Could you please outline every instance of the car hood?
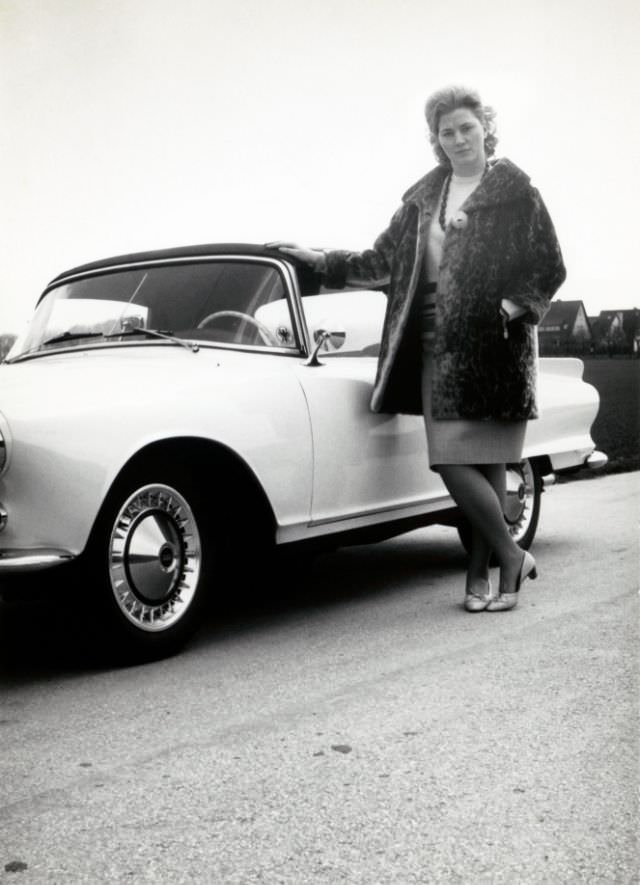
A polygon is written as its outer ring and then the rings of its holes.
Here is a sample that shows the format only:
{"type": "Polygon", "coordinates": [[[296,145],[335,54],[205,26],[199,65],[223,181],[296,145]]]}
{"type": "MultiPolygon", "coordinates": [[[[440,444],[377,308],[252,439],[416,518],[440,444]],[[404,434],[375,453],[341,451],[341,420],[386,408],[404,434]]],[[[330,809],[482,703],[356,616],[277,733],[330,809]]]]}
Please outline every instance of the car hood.
{"type": "Polygon", "coordinates": [[[192,398],[199,389],[211,394],[212,389],[219,388],[230,374],[223,369],[233,366],[233,379],[240,381],[255,372],[255,354],[202,348],[196,353],[179,346],[153,343],[149,345],[133,345],[77,350],[43,356],[0,366],[0,409],[7,419],[52,416],[80,410],[88,416],[95,410],[103,413],[110,400],[117,406],[139,402],[169,404],[187,390],[192,398]]]}

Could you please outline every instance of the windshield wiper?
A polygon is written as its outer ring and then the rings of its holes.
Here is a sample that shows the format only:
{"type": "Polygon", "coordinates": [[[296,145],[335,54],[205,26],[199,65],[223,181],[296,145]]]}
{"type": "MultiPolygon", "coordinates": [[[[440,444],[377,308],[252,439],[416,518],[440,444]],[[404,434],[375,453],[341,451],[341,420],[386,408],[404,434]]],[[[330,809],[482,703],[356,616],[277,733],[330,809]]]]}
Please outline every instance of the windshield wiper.
{"type": "Polygon", "coordinates": [[[5,360],[6,363],[17,361],[24,357],[32,354],[49,345],[60,344],[75,340],[100,337],[105,340],[126,337],[139,334],[170,341],[183,347],[195,353],[200,349],[197,343],[178,338],[170,332],[165,332],[144,328],[127,328],[114,333],[92,332],[66,332],[46,340],[34,348],[18,354],[10,360],[5,360]]]}
{"type": "Polygon", "coordinates": [[[40,344],[35,349],[49,345],[65,342],[71,340],[98,337],[103,337],[103,332],[71,332],[67,331],[63,333],[46,340],[40,344]]]}
{"type": "Polygon", "coordinates": [[[104,335],[105,339],[128,337],[134,335],[146,335],[149,337],[163,339],[179,345],[195,353],[199,351],[199,345],[192,341],[188,341],[177,337],[167,330],[165,332],[147,328],[137,327],[122,330],[104,335]]]}

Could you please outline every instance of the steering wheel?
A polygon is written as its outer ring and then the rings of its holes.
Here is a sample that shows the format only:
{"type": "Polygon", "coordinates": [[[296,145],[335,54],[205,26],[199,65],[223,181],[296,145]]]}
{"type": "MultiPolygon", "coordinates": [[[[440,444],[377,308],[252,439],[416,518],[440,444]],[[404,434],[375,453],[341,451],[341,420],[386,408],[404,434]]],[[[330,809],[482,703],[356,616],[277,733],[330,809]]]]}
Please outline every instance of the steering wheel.
{"type": "Polygon", "coordinates": [[[254,326],[258,331],[262,339],[264,344],[272,346],[280,346],[278,341],[275,336],[265,325],[255,318],[247,314],[240,311],[226,310],[221,310],[208,315],[198,323],[197,329],[201,329],[212,322],[222,317],[236,317],[254,326]]]}

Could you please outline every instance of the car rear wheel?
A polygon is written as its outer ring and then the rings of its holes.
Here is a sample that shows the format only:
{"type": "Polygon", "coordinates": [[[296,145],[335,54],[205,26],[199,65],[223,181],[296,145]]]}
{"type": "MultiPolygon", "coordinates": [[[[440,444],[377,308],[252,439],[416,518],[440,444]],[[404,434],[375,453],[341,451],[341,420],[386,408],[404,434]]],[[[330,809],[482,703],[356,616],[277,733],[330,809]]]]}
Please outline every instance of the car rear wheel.
{"type": "MultiPolygon", "coordinates": [[[[529,549],[536,534],[540,513],[542,489],[542,480],[540,470],[536,462],[529,459],[525,459],[517,463],[507,464],[505,518],[511,535],[521,548],[529,549]]],[[[464,517],[460,517],[458,523],[458,532],[465,549],[469,552],[471,545],[471,526],[464,517]]]]}
{"type": "Polygon", "coordinates": [[[88,589],[95,585],[95,628],[109,644],[109,651],[128,658],[152,659],[165,656],[179,649],[197,628],[205,599],[207,580],[215,554],[207,517],[193,481],[182,473],[158,467],[119,482],[109,496],[94,529],[89,547],[85,555],[85,571],[92,579],[88,589]]]}

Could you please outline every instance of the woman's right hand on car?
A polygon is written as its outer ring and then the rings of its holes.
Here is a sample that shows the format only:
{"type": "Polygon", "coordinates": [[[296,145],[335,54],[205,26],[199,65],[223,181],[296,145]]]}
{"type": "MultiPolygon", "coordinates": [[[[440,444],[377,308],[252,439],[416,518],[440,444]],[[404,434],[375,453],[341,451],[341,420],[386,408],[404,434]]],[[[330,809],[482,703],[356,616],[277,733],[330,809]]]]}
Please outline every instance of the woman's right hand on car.
{"type": "Polygon", "coordinates": [[[326,265],[326,260],[325,253],[320,250],[307,248],[295,243],[283,241],[274,241],[265,244],[267,248],[277,249],[307,264],[319,273],[324,272],[326,265]]]}

